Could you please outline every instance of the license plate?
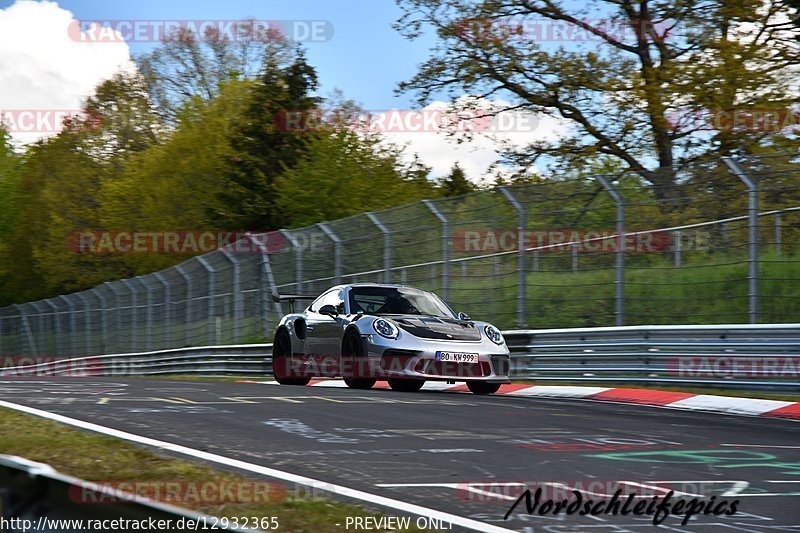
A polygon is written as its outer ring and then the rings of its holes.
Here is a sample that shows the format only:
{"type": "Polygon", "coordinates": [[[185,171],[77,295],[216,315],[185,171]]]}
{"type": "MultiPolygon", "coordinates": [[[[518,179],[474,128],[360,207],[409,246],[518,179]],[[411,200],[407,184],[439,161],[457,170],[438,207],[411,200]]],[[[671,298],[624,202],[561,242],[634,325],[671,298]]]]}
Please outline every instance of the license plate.
{"type": "Polygon", "coordinates": [[[478,363],[479,359],[478,354],[472,353],[449,352],[443,351],[437,351],[435,355],[437,361],[463,363],[469,363],[473,364],[478,363]]]}

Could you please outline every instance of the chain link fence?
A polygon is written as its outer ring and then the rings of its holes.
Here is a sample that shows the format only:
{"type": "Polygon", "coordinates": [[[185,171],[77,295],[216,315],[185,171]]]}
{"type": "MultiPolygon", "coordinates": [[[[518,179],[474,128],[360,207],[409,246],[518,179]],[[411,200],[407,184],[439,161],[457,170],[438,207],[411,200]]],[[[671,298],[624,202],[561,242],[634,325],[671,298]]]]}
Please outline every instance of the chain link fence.
{"type": "Polygon", "coordinates": [[[271,301],[273,287],[282,292],[317,294],[336,283],[369,282],[403,283],[435,291],[455,309],[505,328],[548,328],[654,324],[786,323],[800,321],[800,178],[796,156],[731,159],[698,164],[646,182],[634,174],[536,182],[500,187],[458,197],[424,201],[302,228],[257,235],[158,272],[101,285],[85,291],[0,309],[0,355],[83,355],[133,352],[190,346],[269,342],[277,323],[290,305],[271,301]]]}

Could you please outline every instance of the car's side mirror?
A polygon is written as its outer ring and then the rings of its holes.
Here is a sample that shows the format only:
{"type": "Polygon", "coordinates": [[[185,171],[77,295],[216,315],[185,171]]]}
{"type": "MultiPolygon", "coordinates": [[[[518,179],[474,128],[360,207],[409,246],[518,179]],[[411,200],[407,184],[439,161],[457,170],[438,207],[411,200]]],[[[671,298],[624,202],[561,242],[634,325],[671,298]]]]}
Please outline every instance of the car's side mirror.
{"type": "Polygon", "coordinates": [[[333,305],[327,304],[329,305],[324,305],[320,308],[318,312],[321,314],[329,316],[333,318],[334,318],[339,315],[336,309],[333,305]]]}
{"type": "Polygon", "coordinates": [[[467,314],[463,312],[459,312],[458,314],[458,318],[465,321],[470,320],[470,316],[467,314]]]}

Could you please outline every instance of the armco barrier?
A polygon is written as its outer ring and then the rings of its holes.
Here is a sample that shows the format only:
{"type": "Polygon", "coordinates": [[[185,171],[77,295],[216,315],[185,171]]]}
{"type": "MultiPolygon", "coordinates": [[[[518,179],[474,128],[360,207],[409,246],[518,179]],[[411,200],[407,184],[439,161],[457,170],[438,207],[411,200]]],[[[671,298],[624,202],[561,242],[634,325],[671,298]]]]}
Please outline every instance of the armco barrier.
{"type": "Polygon", "coordinates": [[[105,486],[100,486],[58,473],[48,465],[27,460],[16,456],[0,455],[0,531],[17,532],[29,531],[52,532],[61,531],[100,530],[87,525],[96,521],[108,521],[108,530],[148,530],[161,529],[165,531],[198,530],[211,529],[229,531],[259,531],[254,529],[233,528],[229,523],[226,528],[213,517],[146,499],[140,496],[126,494],[105,486]],[[169,524],[169,527],[134,527],[132,521],[142,524],[169,524]],[[123,519],[129,527],[120,527],[123,519]]]}
{"type": "MultiPolygon", "coordinates": [[[[534,330],[515,330],[502,332],[512,353],[512,378],[542,381],[583,382],[601,382],[605,384],[648,384],[706,386],[717,388],[733,388],[800,390],[800,324],[775,324],[768,325],[670,326],[636,326],[534,330]]],[[[263,377],[271,373],[271,343],[195,347],[143,352],[68,358],[21,366],[2,368],[0,376],[29,375],[149,376],[182,374],[263,377]]]]}

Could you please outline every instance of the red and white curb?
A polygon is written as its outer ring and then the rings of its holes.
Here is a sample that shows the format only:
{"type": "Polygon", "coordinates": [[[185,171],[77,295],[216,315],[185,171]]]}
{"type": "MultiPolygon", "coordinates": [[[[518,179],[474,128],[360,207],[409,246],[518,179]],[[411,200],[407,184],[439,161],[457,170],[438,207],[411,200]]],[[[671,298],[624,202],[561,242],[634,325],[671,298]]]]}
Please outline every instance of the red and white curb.
{"type": "MultiPolygon", "coordinates": [[[[687,393],[681,392],[643,389],[578,386],[533,386],[515,383],[502,385],[496,395],[523,397],[554,398],[568,398],[663,407],[674,409],[742,415],[800,420],[800,403],[796,402],[687,393]]],[[[457,392],[469,392],[465,384],[454,385],[443,382],[427,382],[422,389],[428,391],[457,392]]],[[[347,388],[343,380],[312,380],[308,386],[321,387],[347,388]]],[[[380,389],[389,389],[388,382],[378,381],[373,388],[380,389]]],[[[278,385],[276,381],[248,381],[253,383],[272,384],[278,385]]]]}

